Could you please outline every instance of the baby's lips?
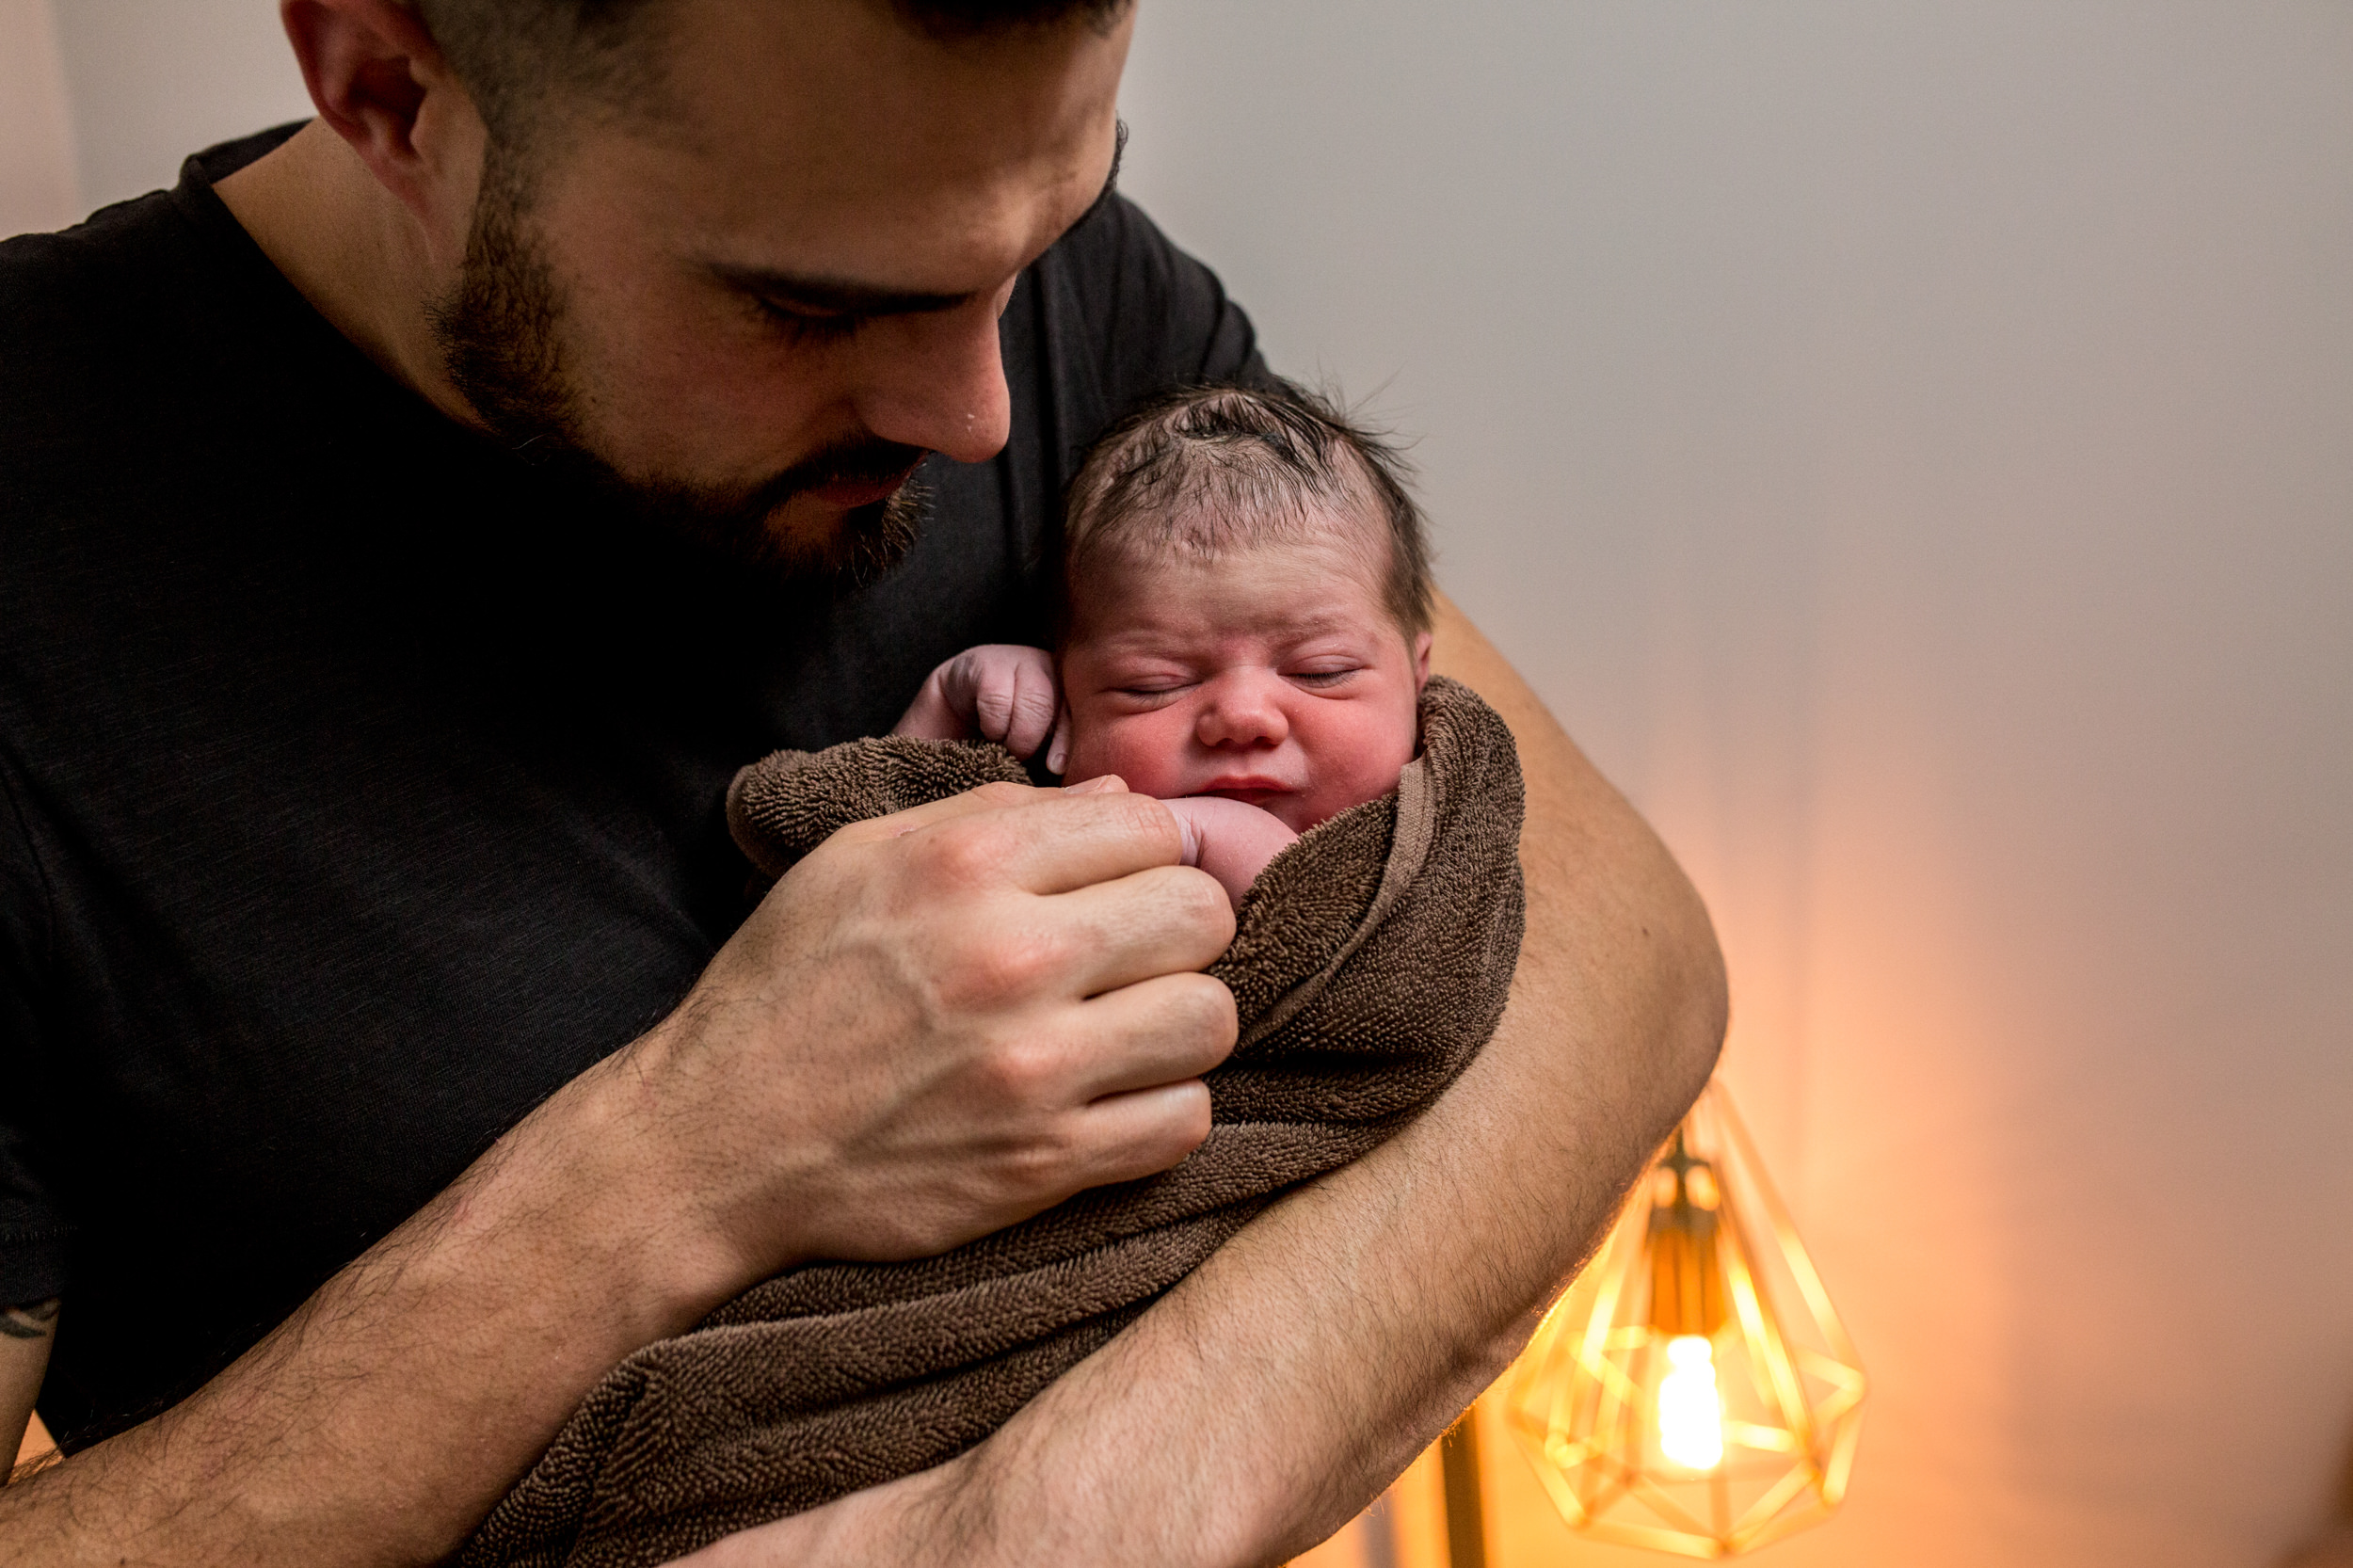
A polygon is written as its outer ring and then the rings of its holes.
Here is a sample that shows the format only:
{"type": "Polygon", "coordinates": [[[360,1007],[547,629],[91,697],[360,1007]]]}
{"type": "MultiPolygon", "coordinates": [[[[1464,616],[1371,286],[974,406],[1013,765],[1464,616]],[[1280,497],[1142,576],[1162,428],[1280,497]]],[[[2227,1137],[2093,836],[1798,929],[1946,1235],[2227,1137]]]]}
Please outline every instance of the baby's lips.
{"type": "Polygon", "coordinates": [[[1300,792],[1290,787],[1261,780],[1243,782],[1216,781],[1189,792],[1201,795],[1236,800],[1247,804],[1264,807],[1271,801],[1294,795],[1300,792]]]}
{"type": "Polygon", "coordinates": [[[1252,793],[1273,794],[1296,792],[1298,786],[1265,775],[1220,775],[1211,776],[1190,792],[1200,794],[1252,793]]]}

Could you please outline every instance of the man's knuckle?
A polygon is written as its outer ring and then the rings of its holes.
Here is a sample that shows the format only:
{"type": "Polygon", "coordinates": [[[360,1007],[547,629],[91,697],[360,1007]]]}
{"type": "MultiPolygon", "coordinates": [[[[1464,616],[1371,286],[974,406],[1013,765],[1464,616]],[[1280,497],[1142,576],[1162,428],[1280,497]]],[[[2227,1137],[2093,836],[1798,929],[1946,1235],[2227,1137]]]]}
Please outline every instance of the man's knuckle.
{"type": "Polygon", "coordinates": [[[958,821],[921,836],[923,841],[911,852],[927,881],[961,889],[987,883],[999,875],[1005,856],[1000,835],[991,824],[958,821]]]}
{"type": "Polygon", "coordinates": [[[975,788],[970,793],[978,799],[990,805],[1007,808],[1016,807],[1026,803],[1036,792],[1031,786],[1006,781],[994,781],[975,788]]]}
{"type": "Polygon", "coordinates": [[[1232,904],[1221,885],[1207,873],[1181,868],[1168,877],[1166,897],[1171,909],[1185,930],[1216,936],[1221,947],[1232,936],[1233,919],[1232,904]]]}
{"type": "Polygon", "coordinates": [[[1016,1004],[1051,984],[1063,968],[1062,945],[1048,938],[1016,933],[998,932],[968,952],[942,979],[941,994],[953,1004],[978,1009],[990,1009],[1016,1004]]]}
{"type": "Polygon", "coordinates": [[[1043,1128],[1006,1150],[998,1163],[1003,1199],[1020,1208],[1031,1209],[1060,1198],[1070,1186],[1077,1153],[1068,1137],[1057,1128],[1043,1128]]]}
{"type": "MultiPolygon", "coordinates": [[[[1030,1038],[1000,1044],[983,1057],[982,1071],[997,1099],[1017,1108],[1032,1109],[1052,1104],[1064,1071],[1060,1053],[1048,1045],[1030,1038]]],[[[1022,1140],[1022,1146],[1029,1146],[1030,1140],[1022,1140]]]]}
{"type": "Polygon", "coordinates": [[[1120,792],[1084,796],[1089,810],[1098,812],[1113,832],[1124,838],[1156,845],[1164,849],[1172,860],[1181,844],[1181,835],[1175,819],[1165,805],[1151,796],[1132,792],[1120,792]]]}
{"type": "Polygon", "coordinates": [[[1237,1030],[1238,1009],[1230,988],[1209,976],[1195,973],[1178,977],[1182,983],[1177,991],[1180,1016],[1201,1033],[1230,1039],[1237,1030]]]}

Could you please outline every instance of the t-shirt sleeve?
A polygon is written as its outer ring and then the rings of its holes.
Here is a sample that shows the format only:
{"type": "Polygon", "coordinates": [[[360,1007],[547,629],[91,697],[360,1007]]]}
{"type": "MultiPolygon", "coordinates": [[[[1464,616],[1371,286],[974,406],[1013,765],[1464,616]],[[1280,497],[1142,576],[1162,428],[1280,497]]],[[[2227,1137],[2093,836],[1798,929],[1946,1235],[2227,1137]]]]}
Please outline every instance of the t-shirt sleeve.
{"type": "Polygon", "coordinates": [[[35,1077],[40,976],[44,968],[50,927],[48,895],[8,770],[0,762],[0,1305],[21,1304],[56,1297],[65,1290],[68,1225],[40,1176],[36,1146],[38,1129],[24,1123],[29,1096],[22,1091],[35,1077]]]}

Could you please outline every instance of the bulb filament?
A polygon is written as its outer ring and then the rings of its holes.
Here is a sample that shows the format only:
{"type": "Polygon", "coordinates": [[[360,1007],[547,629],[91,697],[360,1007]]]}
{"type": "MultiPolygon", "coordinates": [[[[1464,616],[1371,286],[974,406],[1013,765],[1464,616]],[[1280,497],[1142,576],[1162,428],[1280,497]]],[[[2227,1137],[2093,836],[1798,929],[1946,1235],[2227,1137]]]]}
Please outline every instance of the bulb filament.
{"type": "Polygon", "coordinates": [[[1692,1470],[1712,1470],[1721,1463],[1723,1449],[1722,1411],[1709,1337],[1686,1334],[1670,1339],[1665,1350],[1670,1369],[1660,1381],[1657,1391],[1657,1428],[1661,1451],[1668,1460],[1692,1470]]]}

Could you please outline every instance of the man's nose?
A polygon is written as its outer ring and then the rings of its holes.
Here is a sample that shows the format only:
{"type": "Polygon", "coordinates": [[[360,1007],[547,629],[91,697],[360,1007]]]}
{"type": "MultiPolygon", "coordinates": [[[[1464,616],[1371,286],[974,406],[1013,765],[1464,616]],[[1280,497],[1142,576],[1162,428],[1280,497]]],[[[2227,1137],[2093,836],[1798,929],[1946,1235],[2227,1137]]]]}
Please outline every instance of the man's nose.
{"type": "Polygon", "coordinates": [[[1219,676],[1210,684],[1196,724],[1196,740],[1210,747],[1280,744],[1289,735],[1289,721],[1281,702],[1280,679],[1258,671],[1230,671],[1219,676]]]}
{"type": "Polygon", "coordinates": [[[1004,374],[994,300],[975,299],[951,310],[892,318],[876,337],[857,407],[865,426],[880,439],[939,452],[956,461],[978,462],[995,456],[1009,436],[1010,400],[1004,374]]]}

